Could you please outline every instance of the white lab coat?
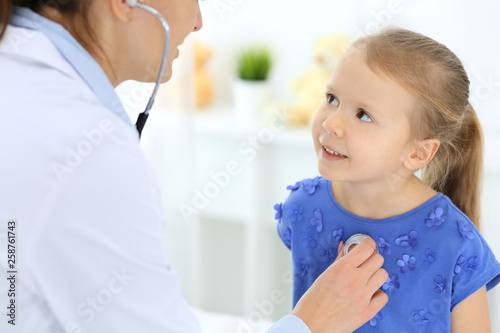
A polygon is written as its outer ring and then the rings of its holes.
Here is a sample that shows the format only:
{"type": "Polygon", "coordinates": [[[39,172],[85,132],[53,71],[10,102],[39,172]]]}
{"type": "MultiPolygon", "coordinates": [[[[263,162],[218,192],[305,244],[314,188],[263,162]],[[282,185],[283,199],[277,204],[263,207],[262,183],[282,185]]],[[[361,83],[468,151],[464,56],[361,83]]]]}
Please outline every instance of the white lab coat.
{"type": "Polygon", "coordinates": [[[141,149],[135,129],[102,105],[86,84],[44,34],[10,25],[0,45],[0,269],[1,332],[35,332],[39,333],[76,332],[196,332],[200,330],[195,317],[182,297],[178,275],[167,261],[165,226],[158,190],[148,163],[141,149]],[[16,326],[8,324],[5,307],[11,301],[6,292],[10,285],[3,273],[7,271],[7,225],[9,221],[16,221],[16,298],[16,326]]]}

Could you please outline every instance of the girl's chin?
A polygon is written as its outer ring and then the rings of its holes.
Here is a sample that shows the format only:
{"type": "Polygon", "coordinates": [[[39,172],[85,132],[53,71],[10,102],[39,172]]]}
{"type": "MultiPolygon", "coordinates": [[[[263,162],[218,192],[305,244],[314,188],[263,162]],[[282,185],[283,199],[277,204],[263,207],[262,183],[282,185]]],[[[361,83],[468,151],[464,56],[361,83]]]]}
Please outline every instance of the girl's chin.
{"type": "Polygon", "coordinates": [[[330,168],[326,168],[320,164],[318,166],[318,170],[319,174],[321,177],[330,181],[336,181],[335,176],[334,178],[334,173],[330,168]]]}

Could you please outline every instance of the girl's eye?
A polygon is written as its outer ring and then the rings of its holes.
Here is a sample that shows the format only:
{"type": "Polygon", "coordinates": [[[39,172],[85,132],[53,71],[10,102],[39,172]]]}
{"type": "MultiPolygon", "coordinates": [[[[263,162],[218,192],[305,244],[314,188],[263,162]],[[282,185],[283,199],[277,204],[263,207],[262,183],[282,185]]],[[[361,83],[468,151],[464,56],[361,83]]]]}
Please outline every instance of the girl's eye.
{"type": "Polygon", "coordinates": [[[340,105],[336,97],[333,95],[329,93],[327,93],[326,96],[326,102],[331,105],[336,106],[340,105]]]}
{"type": "Polygon", "coordinates": [[[372,122],[372,119],[369,114],[364,111],[365,110],[360,109],[357,114],[358,119],[359,119],[365,122],[372,122]]]}

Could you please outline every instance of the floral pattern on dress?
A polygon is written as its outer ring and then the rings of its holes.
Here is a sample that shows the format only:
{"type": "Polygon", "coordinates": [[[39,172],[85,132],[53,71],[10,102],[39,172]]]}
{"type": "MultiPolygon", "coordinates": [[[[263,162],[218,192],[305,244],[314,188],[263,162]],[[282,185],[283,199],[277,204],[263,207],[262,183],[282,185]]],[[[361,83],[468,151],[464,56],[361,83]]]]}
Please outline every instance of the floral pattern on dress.
{"type": "Polygon", "coordinates": [[[308,273],[309,269],[309,265],[306,259],[300,259],[295,261],[295,274],[301,277],[305,277],[308,273]]]}
{"type": "Polygon", "coordinates": [[[466,269],[473,272],[477,270],[479,268],[480,264],[480,259],[477,257],[473,257],[468,260],[466,266],[465,264],[466,269]]]}
{"type": "Polygon", "coordinates": [[[319,234],[316,232],[314,227],[308,227],[305,232],[301,232],[301,235],[303,239],[302,244],[305,246],[312,248],[316,247],[317,242],[319,238],[319,234]]]}
{"type": "Polygon", "coordinates": [[[391,252],[390,245],[383,237],[379,237],[377,243],[378,250],[381,255],[389,255],[391,252]]]}
{"type": "Polygon", "coordinates": [[[372,327],[377,326],[378,323],[382,320],[383,320],[383,316],[381,312],[378,312],[369,322],[372,327]]]}
{"type": "Polygon", "coordinates": [[[396,246],[404,247],[408,247],[409,246],[414,247],[418,245],[417,234],[416,230],[412,230],[407,234],[401,235],[400,237],[396,238],[395,242],[396,246]]]}
{"type": "Polygon", "coordinates": [[[436,253],[435,253],[429,248],[428,247],[425,251],[425,253],[421,254],[420,258],[422,262],[422,266],[425,270],[426,269],[436,260],[436,253]]]}
{"type": "Polygon", "coordinates": [[[445,291],[447,286],[447,279],[439,275],[437,275],[434,280],[435,288],[436,293],[441,293],[445,291]]]}
{"type": "Polygon", "coordinates": [[[275,219],[277,220],[281,219],[282,215],[283,204],[281,203],[277,204],[276,205],[275,203],[274,208],[276,211],[275,215],[275,219]]]}
{"type": "Polygon", "coordinates": [[[464,256],[460,255],[457,260],[454,269],[454,273],[457,274],[461,272],[463,268],[463,266],[466,262],[466,258],[464,256]]]}
{"type": "Polygon", "coordinates": [[[320,177],[316,177],[313,179],[306,179],[302,182],[302,186],[304,191],[309,194],[314,194],[315,191],[320,182],[320,177]]]}
{"type": "Polygon", "coordinates": [[[313,182],[309,192],[316,191],[310,196],[301,183],[296,184],[298,189],[293,191],[285,203],[275,205],[276,219],[281,214],[278,230],[285,244],[293,242],[293,252],[294,304],[313,282],[335,259],[338,253],[338,244],[353,234],[362,233],[373,236],[379,252],[385,259],[384,267],[390,275],[380,288],[388,295],[390,302],[387,307],[370,319],[363,329],[377,331],[428,331],[449,328],[449,310],[453,301],[462,297],[472,282],[490,266],[489,253],[481,236],[467,218],[456,209],[445,197],[436,204],[425,206],[411,214],[404,215],[405,220],[391,219],[386,223],[373,223],[360,217],[355,218],[346,214],[332,204],[332,199],[328,184],[321,180],[320,187],[314,187],[313,182]],[[302,220],[293,224],[292,220],[302,220]],[[291,230],[285,227],[291,225],[291,230]]]}
{"type": "Polygon", "coordinates": [[[291,208],[287,209],[287,214],[289,217],[291,222],[300,222],[303,218],[303,214],[302,216],[303,210],[302,206],[297,205],[299,204],[294,203],[291,208]]]}
{"type": "Polygon", "coordinates": [[[344,234],[344,230],[343,227],[338,227],[338,228],[332,231],[332,236],[336,243],[339,244],[342,239],[344,234]]]}
{"type": "Polygon", "coordinates": [[[434,211],[430,213],[428,218],[425,222],[427,227],[431,227],[438,226],[445,222],[448,216],[444,215],[443,216],[444,212],[443,208],[439,207],[437,207],[434,211]]]}
{"type": "Polygon", "coordinates": [[[329,263],[333,262],[337,256],[338,252],[336,247],[332,245],[325,245],[320,243],[320,244],[315,251],[315,258],[316,258],[320,261],[326,262],[329,263]]]}
{"type": "Polygon", "coordinates": [[[289,185],[285,188],[292,191],[295,191],[300,188],[301,184],[300,180],[299,182],[296,182],[295,185],[289,185]]]}
{"type": "Polygon", "coordinates": [[[425,310],[419,310],[418,312],[413,315],[413,317],[415,324],[419,325],[423,325],[432,319],[432,314],[425,310]]]}
{"type": "Polygon", "coordinates": [[[473,225],[470,223],[466,223],[459,220],[458,222],[457,220],[458,229],[460,234],[463,239],[467,239],[471,240],[475,238],[475,235],[473,231],[473,225]]]}
{"type": "Polygon", "coordinates": [[[309,221],[312,225],[316,227],[316,231],[320,233],[323,229],[323,224],[321,210],[319,209],[315,209],[313,213],[313,216],[309,221]]]}
{"type": "Polygon", "coordinates": [[[415,262],[416,264],[416,259],[415,257],[408,254],[403,254],[402,258],[397,260],[397,264],[400,268],[401,273],[406,273],[406,272],[415,270],[416,267],[415,262]]]}
{"type": "Polygon", "coordinates": [[[400,286],[400,284],[398,280],[398,275],[396,274],[394,274],[390,277],[389,277],[382,287],[383,290],[389,292],[390,294],[394,294],[400,286]]]}

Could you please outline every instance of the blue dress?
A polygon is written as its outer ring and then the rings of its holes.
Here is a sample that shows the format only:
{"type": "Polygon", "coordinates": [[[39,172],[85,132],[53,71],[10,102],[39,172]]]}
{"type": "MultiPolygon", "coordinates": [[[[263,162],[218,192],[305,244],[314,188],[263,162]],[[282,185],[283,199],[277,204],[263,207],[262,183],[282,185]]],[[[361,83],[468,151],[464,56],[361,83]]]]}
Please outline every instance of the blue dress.
{"type": "Polygon", "coordinates": [[[455,306],[486,284],[488,291],[500,282],[500,265],[488,245],[470,220],[444,194],[439,194],[418,207],[401,215],[378,220],[359,217],[345,210],[336,202],[331,189],[331,182],[321,177],[304,180],[288,187],[292,191],[284,203],[275,205],[278,233],[283,242],[292,252],[294,284],[293,306],[326,268],[336,259],[338,246],[341,240],[345,243],[350,236],[360,233],[369,235],[376,241],[380,254],[385,258],[384,267],[390,276],[382,288],[389,295],[389,302],[377,315],[355,332],[450,332],[450,315],[455,306]]]}

